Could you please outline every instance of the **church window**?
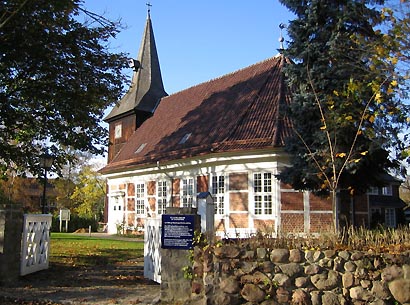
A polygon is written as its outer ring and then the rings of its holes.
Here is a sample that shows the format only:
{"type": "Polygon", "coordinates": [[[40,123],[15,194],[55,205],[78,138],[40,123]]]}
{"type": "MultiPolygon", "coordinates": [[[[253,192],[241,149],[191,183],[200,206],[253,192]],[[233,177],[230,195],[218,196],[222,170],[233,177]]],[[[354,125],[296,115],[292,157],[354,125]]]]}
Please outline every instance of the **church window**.
{"type": "Polygon", "coordinates": [[[167,198],[168,194],[167,185],[167,181],[163,180],[162,181],[158,181],[157,186],[157,194],[158,210],[158,214],[165,214],[167,205],[167,198]]]}
{"type": "Polygon", "coordinates": [[[272,174],[266,172],[264,173],[254,173],[254,184],[253,188],[254,194],[254,211],[255,215],[269,215],[273,213],[272,192],[272,174]]]}
{"type": "Polygon", "coordinates": [[[122,137],[122,124],[119,124],[115,125],[115,139],[118,139],[122,137]]]}
{"type": "Polygon", "coordinates": [[[194,179],[192,178],[183,178],[185,179],[181,179],[181,199],[182,207],[193,207],[194,205],[194,197],[195,193],[194,186],[194,179]]]}
{"type": "Polygon", "coordinates": [[[145,187],[144,183],[137,183],[135,186],[135,210],[136,214],[143,215],[145,214],[145,187]]]}
{"type": "Polygon", "coordinates": [[[225,212],[225,202],[224,198],[225,194],[225,176],[221,176],[214,175],[212,178],[211,193],[214,200],[215,208],[215,214],[223,215],[225,212]]]}

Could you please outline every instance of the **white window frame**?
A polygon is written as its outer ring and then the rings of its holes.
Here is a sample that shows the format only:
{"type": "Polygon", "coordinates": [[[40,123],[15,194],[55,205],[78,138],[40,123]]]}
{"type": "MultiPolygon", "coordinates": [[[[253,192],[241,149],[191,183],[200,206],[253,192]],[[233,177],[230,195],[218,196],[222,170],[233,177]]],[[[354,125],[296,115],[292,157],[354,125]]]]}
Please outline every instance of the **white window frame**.
{"type": "Polygon", "coordinates": [[[196,182],[195,184],[196,179],[192,177],[186,177],[180,179],[180,199],[181,207],[195,207],[195,194],[196,182]]]}
{"type": "Polygon", "coordinates": [[[138,215],[144,215],[146,214],[145,201],[145,183],[141,182],[137,183],[135,183],[135,196],[133,196],[130,198],[134,197],[135,199],[135,203],[134,201],[135,207],[135,214],[138,215]]]}
{"type": "Polygon", "coordinates": [[[372,187],[374,186],[370,187],[369,188],[367,192],[368,195],[379,195],[379,188],[377,187],[372,187]]]}
{"type": "Polygon", "coordinates": [[[166,208],[168,205],[169,200],[168,197],[169,189],[168,184],[169,184],[167,180],[158,180],[157,183],[157,210],[158,215],[165,214],[166,212],[166,208]]]}
{"type": "Polygon", "coordinates": [[[266,215],[273,216],[274,214],[274,195],[273,190],[274,192],[274,177],[273,173],[269,172],[253,172],[253,195],[254,207],[253,211],[256,216],[262,216],[266,215]]]}
{"type": "Polygon", "coordinates": [[[387,196],[392,196],[392,187],[391,185],[387,185],[387,186],[382,187],[382,195],[387,196]]]}
{"type": "Polygon", "coordinates": [[[386,208],[384,209],[385,215],[385,226],[388,227],[392,228],[396,227],[396,210],[393,208],[386,208]]]}
{"type": "Polygon", "coordinates": [[[215,214],[218,215],[225,215],[226,211],[226,203],[225,196],[227,192],[227,176],[214,174],[215,175],[211,175],[210,184],[210,185],[209,189],[214,201],[215,209],[215,214]]]}
{"type": "Polygon", "coordinates": [[[114,138],[117,139],[121,138],[122,136],[122,124],[120,123],[118,124],[116,124],[114,128],[114,138]]]}

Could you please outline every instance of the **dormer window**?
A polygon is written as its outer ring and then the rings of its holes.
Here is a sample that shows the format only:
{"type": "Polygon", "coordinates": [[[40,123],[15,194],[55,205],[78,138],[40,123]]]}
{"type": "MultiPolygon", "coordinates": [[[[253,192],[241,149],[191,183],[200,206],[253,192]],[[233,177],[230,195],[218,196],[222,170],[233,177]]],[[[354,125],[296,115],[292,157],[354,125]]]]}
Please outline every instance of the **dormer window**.
{"type": "Polygon", "coordinates": [[[180,140],[178,144],[185,144],[186,142],[190,137],[192,133],[188,133],[186,134],[185,134],[183,138],[180,140]]]}
{"type": "Polygon", "coordinates": [[[115,128],[114,135],[115,139],[118,139],[122,137],[122,124],[117,124],[116,126],[115,124],[115,128]]]}
{"type": "Polygon", "coordinates": [[[388,196],[392,196],[392,187],[393,186],[389,185],[382,188],[382,195],[388,196]]]}
{"type": "Polygon", "coordinates": [[[145,143],[141,144],[135,152],[136,154],[141,152],[145,147],[147,144],[148,143],[145,143]]]}
{"type": "Polygon", "coordinates": [[[371,195],[378,195],[379,188],[377,187],[370,187],[368,190],[368,194],[371,195]]]}

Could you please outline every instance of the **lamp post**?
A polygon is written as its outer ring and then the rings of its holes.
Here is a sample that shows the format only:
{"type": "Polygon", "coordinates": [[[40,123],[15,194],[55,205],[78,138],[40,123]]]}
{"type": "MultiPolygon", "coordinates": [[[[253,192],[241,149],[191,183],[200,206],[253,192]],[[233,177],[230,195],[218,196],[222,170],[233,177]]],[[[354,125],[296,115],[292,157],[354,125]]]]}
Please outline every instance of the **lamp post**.
{"type": "Polygon", "coordinates": [[[53,162],[53,157],[47,153],[46,153],[41,156],[40,157],[40,164],[39,162],[40,167],[44,169],[44,179],[43,194],[41,204],[42,210],[42,214],[46,214],[47,212],[47,202],[46,198],[47,178],[47,171],[50,170],[53,162]]]}

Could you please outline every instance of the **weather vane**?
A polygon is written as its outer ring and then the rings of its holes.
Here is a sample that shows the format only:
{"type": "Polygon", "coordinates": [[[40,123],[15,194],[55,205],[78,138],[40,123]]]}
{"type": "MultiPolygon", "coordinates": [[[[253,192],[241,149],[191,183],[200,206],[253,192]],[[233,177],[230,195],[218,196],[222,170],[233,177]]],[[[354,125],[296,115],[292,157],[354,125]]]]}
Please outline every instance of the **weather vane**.
{"type": "Polygon", "coordinates": [[[147,2],[146,4],[147,6],[148,12],[149,14],[152,6],[150,2],[147,2]]]}
{"type": "Polygon", "coordinates": [[[280,30],[280,36],[279,40],[280,46],[280,50],[284,50],[284,46],[283,43],[284,39],[282,33],[282,31],[285,27],[286,29],[286,24],[282,23],[281,22],[279,26],[280,30]]]}

